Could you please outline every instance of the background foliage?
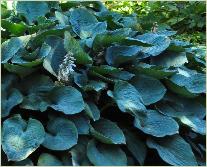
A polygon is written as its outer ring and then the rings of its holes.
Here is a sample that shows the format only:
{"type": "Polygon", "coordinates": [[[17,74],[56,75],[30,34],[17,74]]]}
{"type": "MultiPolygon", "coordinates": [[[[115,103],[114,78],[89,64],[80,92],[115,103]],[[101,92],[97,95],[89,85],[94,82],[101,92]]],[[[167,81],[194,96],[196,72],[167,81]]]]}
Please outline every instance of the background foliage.
{"type": "Polygon", "coordinates": [[[170,1],[172,2],[166,1],[141,1],[143,2],[137,1],[106,1],[105,3],[108,8],[113,11],[117,11],[125,14],[129,14],[136,13],[139,19],[139,23],[143,30],[149,30],[154,22],[157,22],[160,27],[171,28],[178,31],[176,38],[191,42],[197,44],[201,44],[205,45],[206,37],[205,33],[206,33],[206,5],[206,1],[170,1]]]}

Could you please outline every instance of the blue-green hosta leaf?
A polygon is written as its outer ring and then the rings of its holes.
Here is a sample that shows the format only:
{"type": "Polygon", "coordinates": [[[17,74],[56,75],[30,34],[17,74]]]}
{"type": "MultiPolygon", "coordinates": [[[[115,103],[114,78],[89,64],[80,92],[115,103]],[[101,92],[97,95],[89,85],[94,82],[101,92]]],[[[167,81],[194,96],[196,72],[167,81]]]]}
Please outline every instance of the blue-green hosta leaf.
{"type": "Polygon", "coordinates": [[[92,123],[91,122],[91,126],[90,131],[95,138],[100,141],[104,143],[111,144],[124,144],[126,143],[124,134],[123,133],[121,129],[113,122],[109,120],[105,119],[101,118],[103,119],[99,119],[99,120],[92,123]]]}
{"type": "Polygon", "coordinates": [[[93,102],[89,101],[90,102],[85,103],[85,113],[94,121],[96,121],[100,119],[100,110],[98,108],[93,102]]]}
{"type": "Polygon", "coordinates": [[[13,107],[19,104],[23,101],[23,97],[19,90],[13,87],[15,83],[16,82],[18,81],[16,76],[11,74],[7,75],[5,75],[2,77],[1,98],[1,115],[2,113],[1,117],[5,117],[9,115],[13,107]]]}
{"type": "Polygon", "coordinates": [[[30,25],[33,24],[33,21],[38,20],[36,19],[40,16],[45,16],[45,14],[49,12],[48,4],[45,2],[39,2],[27,1],[23,2],[25,1],[21,2],[17,2],[16,7],[17,14],[19,14],[25,17],[27,21],[30,25]]]}
{"type": "Polygon", "coordinates": [[[48,107],[50,107],[57,111],[59,111],[69,115],[74,114],[81,112],[84,108],[84,103],[83,98],[80,92],[76,89],[70,86],[65,87],[67,86],[54,87],[54,85],[52,81],[49,77],[44,76],[40,76],[32,78],[27,78],[30,79],[22,83],[25,87],[21,88],[27,95],[21,105],[21,107],[26,109],[35,110],[46,111],[48,107]]]}
{"type": "Polygon", "coordinates": [[[78,132],[74,123],[65,118],[58,117],[49,121],[47,125],[47,130],[46,134],[45,139],[42,145],[47,148],[53,150],[65,150],[69,149],[76,144],[77,144],[78,136],[78,132]]]}
{"type": "Polygon", "coordinates": [[[163,53],[158,56],[154,57],[151,58],[151,64],[159,66],[162,66],[167,68],[172,67],[179,67],[186,63],[188,63],[187,56],[186,58],[186,53],[184,52],[176,52],[168,51],[164,51],[163,53]]]}
{"type": "Polygon", "coordinates": [[[131,62],[136,59],[137,56],[141,50],[141,48],[137,46],[112,46],[108,48],[107,47],[106,55],[105,57],[106,61],[109,65],[118,66],[121,64],[129,62],[131,62]]]}
{"type": "Polygon", "coordinates": [[[64,41],[64,47],[67,52],[71,52],[73,53],[77,63],[80,64],[90,64],[92,63],[92,59],[81,47],[78,41],[74,38],[73,38],[69,32],[65,32],[64,41]]]}
{"type": "Polygon", "coordinates": [[[2,115],[0,116],[4,117],[8,116],[13,107],[19,104],[23,101],[23,97],[19,90],[15,88],[11,88],[13,89],[5,90],[0,90],[2,91],[1,94],[2,99],[1,100],[2,105],[1,106],[1,110],[2,108],[1,113],[2,115]]]}
{"type": "Polygon", "coordinates": [[[46,153],[42,153],[39,157],[38,159],[37,166],[62,166],[63,164],[58,158],[51,154],[46,153]]]}
{"type": "Polygon", "coordinates": [[[88,80],[88,78],[86,74],[87,73],[75,73],[74,76],[74,82],[81,88],[85,91],[93,91],[91,90],[98,92],[99,92],[107,87],[107,84],[105,82],[93,80],[88,80]]]}
{"type": "Polygon", "coordinates": [[[177,123],[173,118],[160,114],[158,111],[154,110],[147,110],[147,111],[144,116],[140,114],[140,115],[135,117],[134,126],[143,131],[144,133],[152,135],[156,137],[163,137],[167,135],[170,135],[177,134],[179,129],[179,125],[177,123]]]}
{"type": "Polygon", "coordinates": [[[113,98],[116,102],[119,108],[122,112],[129,112],[134,113],[141,112],[145,112],[146,108],[143,103],[143,101],[140,94],[136,89],[136,88],[127,82],[125,81],[118,81],[117,83],[116,81],[113,92],[112,91],[108,91],[107,94],[113,98]]]}
{"type": "Polygon", "coordinates": [[[71,13],[70,18],[70,22],[72,26],[74,32],[81,37],[85,37],[81,35],[85,32],[81,32],[85,30],[85,27],[90,27],[88,26],[95,25],[97,22],[98,24],[98,21],[95,16],[86,9],[84,8],[78,8],[74,9],[71,13]]]}
{"type": "Polygon", "coordinates": [[[45,131],[43,125],[38,120],[30,118],[28,122],[22,119],[20,115],[16,115],[10,118],[9,118],[3,122],[2,137],[2,148],[3,150],[6,154],[9,161],[20,161],[25,159],[40,146],[44,140],[45,136],[45,131]]]}
{"type": "Polygon", "coordinates": [[[12,164],[12,166],[34,166],[33,162],[28,158],[25,159],[21,161],[17,161],[12,164]]]}
{"type": "Polygon", "coordinates": [[[181,74],[176,74],[172,76],[169,80],[166,80],[166,83],[169,89],[174,92],[180,95],[187,97],[194,97],[199,94],[201,93],[205,93],[206,91],[206,78],[205,74],[200,73],[196,73],[194,74],[190,74],[190,76],[188,76],[181,74]]]}
{"type": "Polygon", "coordinates": [[[81,112],[84,108],[84,103],[83,98],[80,92],[76,89],[70,86],[66,86],[68,87],[57,87],[52,90],[49,95],[50,99],[52,103],[52,104],[49,106],[55,110],[63,112],[65,114],[72,115],[70,114],[75,114],[81,112]]]}
{"type": "Polygon", "coordinates": [[[93,42],[97,34],[100,34],[106,31],[107,26],[106,22],[99,22],[94,25],[92,25],[85,27],[84,28],[81,32],[80,36],[88,47],[91,48],[93,47],[93,42]]]}
{"type": "Polygon", "coordinates": [[[107,87],[106,83],[101,81],[89,80],[89,81],[84,87],[83,85],[83,90],[88,91],[93,90],[97,92],[99,92],[107,87]]]}
{"type": "Polygon", "coordinates": [[[51,49],[51,47],[49,45],[45,44],[43,44],[40,50],[38,49],[37,48],[34,52],[30,53],[24,49],[21,50],[15,54],[11,61],[14,64],[18,64],[25,67],[34,67],[40,65],[43,61],[43,60],[49,53],[51,49]]]}
{"type": "Polygon", "coordinates": [[[112,43],[119,42],[123,41],[127,36],[128,38],[130,31],[131,33],[131,29],[129,28],[121,28],[123,29],[118,29],[113,31],[109,31],[99,34],[96,35],[93,42],[93,50],[97,51],[105,47],[107,47],[111,45],[112,43]]]}
{"type": "Polygon", "coordinates": [[[176,31],[162,30],[163,31],[158,31],[157,33],[158,35],[169,36],[175,35],[177,32],[176,31]]]}
{"type": "Polygon", "coordinates": [[[26,46],[26,45],[30,39],[32,37],[29,35],[25,36],[17,37],[14,37],[2,43],[1,50],[2,48],[2,55],[1,60],[2,58],[2,63],[7,63],[19,50],[20,49],[26,46]]]}
{"type": "Polygon", "coordinates": [[[186,116],[189,117],[196,117],[200,119],[202,119],[204,118],[206,114],[205,109],[206,108],[194,99],[189,99],[183,98],[179,96],[175,95],[166,94],[166,95],[162,101],[161,101],[157,104],[156,105],[157,110],[163,114],[168,116],[178,118],[186,116]]]}
{"type": "Polygon", "coordinates": [[[58,73],[58,71],[59,67],[63,60],[65,55],[66,55],[66,50],[64,48],[64,42],[62,38],[55,36],[49,36],[45,41],[46,44],[51,48],[49,53],[48,55],[44,60],[43,64],[44,68],[54,75],[56,76],[58,73]]]}
{"type": "Polygon", "coordinates": [[[87,137],[83,136],[81,136],[78,141],[78,144],[73,147],[70,151],[72,158],[72,165],[75,166],[90,166],[92,165],[89,160],[87,156],[87,146],[89,139],[87,137]]]}
{"type": "Polygon", "coordinates": [[[115,145],[110,145],[99,143],[94,140],[90,140],[87,146],[87,155],[92,164],[96,165],[97,166],[126,166],[127,164],[127,158],[125,154],[120,148],[119,146],[115,145]]]}
{"type": "Polygon", "coordinates": [[[151,65],[144,63],[140,63],[137,65],[133,68],[132,67],[132,72],[136,73],[137,74],[143,74],[159,79],[163,79],[163,78],[171,76],[176,73],[176,70],[173,70],[167,69],[163,67],[159,66],[151,65]]]}
{"type": "Polygon", "coordinates": [[[124,132],[126,139],[126,145],[128,149],[139,163],[141,164],[139,165],[144,165],[144,162],[147,154],[147,150],[146,145],[139,137],[139,136],[133,133],[128,130],[124,130],[124,132]]]}
{"type": "Polygon", "coordinates": [[[180,121],[185,125],[189,126],[193,131],[198,133],[202,135],[205,135],[206,133],[206,121],[204,120],[202,120],[196,117],[188,117],[182,116],[184,117],[180,117],[180,121]]]}
{"type": "Polygon", "coordinates": [[[64,25],[69,25],[69,18],[67,16],[60,12],[56,11],[55,12],[55,16],[58,21],[59,21],[60,25],[66,26],[64,25]]]}
{"type": "Polygon", "coordinates": [[[136,75],[134,74],[133,74],[127,71],[119,71],[121,72],[117,72],[109,75],[116,79],[125,80],[126,81],[131,79],[136,75]]]}
{"type": "Polygon", "coordinates": [[[183,138],[178,135],[172,135],[174,136],[170,136],[162,138],[153,139],[149,138],[147,141],[148,148],[149,147],[157,150],[160,157],[166,162],[172,165],[179,166],[197,166],[197,163],[194,155],[190,146],[183,138]]]}
{"type": "Polygon", "coordinates": [[[158,55],[168,48],[170,44],[170,40],[167,36],[161,35],[159,35],[155,33],[145,33],[145,34],[137,36],[136,38],[141,41],[145,43],[148,43],[153,45],[155,46],[147,47],[146,47],[142,49],[143,55],[142,54],[141,58],[145,58],[151,56],[156,56],[158,55]]]}
{"type": "Polygon", "coordinates": [[[21,86],[20,84],[18,88],[22,91],[21,92],[25,95],[35,93],[33,94],[38,94],[51,91],[54,87],[54,84],[52,80],[49,76],[41,75],[36,75],[34,76],[29,76],[25,78],[21,81],[21,86]]]}
{"type": "Polygon", "coordinates": [[[69,121],[70,119],[75,125],[78,131],[78,134],[81,134],[79,135],[84,134],[82,135],[86,134],[89,134],[89,127],[90,129],[89,125],[89,121],[90,123],[89,118],[88,120],[85,116],[84,118],[84,115],[73,115],[69,117],[69,121]]]}
{"type": "Polygon", "coordinates": [[[142,98],[145,105],[149,105],[155,103],[163,98],[164,94],[166,93],[166,89],[162,83],[158,80],[154,78],[147,76],[143,75],[139,75],[135,77],[131,80],[132,85],[138,90],[142,98]]]}
{"type": "Polygon", "coordinates": [[[87,46],[90,46],[91,49],[93,42],[93,41],[96,35],[102,33],[106,31],[107,26],[106,22],[99,22],[97,23],[83,27],[82,27],[79,35],[81,39],[85,39],[90,38],[90,41],[86,42],[88,43],[87,46]]]}
{"type": "Polygon", "coordinates": [[[163,114],[168,116],[177,118],[183,124],[190,127],[192,130],[200,134],[204,135],[205,133],[205,127],[206,121],[203,120],[206,114],[205,111],[205,107],[203,106],[194,99],[185,99],[178,96],[173,96],[168,95],[161,101],[157,104],[156,103],[156,108],[157,108],[159,112],[163,113],[163,114]]]}

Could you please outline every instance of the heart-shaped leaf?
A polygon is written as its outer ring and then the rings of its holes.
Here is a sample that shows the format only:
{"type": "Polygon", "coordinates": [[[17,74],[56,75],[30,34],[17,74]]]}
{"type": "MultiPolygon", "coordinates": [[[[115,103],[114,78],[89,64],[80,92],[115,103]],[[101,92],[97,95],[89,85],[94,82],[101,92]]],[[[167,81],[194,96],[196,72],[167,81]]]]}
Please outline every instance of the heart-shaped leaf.
{"type": "Polygon", "coordinates": [[[39,147],[43,142],[45,138],[45,131],[43,125],[38,120],[30,118],[27,123],[26,121],[22,119],[20,115],[16,115],[10,118],[9,118],[3,122],[2,137],[2,148],[3,150],[6,154],[9,161],[20,161],[25,159],[39,147]]]}
{"type": "Polygon", "coordinates": [[[78,136],[78,132],[74,123],[65,118],[58,117],[49,121],[47,125],[47,131],[45,139],[42,145],[47,148],[53,150],[65,150],[69,149],[76,144],[77,144],[78,136]]]}

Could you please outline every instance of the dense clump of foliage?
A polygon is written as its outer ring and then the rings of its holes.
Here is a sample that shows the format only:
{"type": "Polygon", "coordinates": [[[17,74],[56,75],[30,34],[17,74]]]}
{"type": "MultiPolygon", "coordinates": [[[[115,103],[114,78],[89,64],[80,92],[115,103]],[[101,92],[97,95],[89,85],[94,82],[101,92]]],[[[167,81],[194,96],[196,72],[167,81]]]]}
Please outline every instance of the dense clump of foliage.
{"type": "Polygon", "coordinates": [[[120,12],[124,14],[131,14],[136,13],[139,19],[140,27],[144,30],[150,30],[151,26],[154,22],[158,23],[160,29],[165,28],[172,29],[176,30],[179,35],[175,35],[176,38],[182,39],[197,44],[204,44],[205,46],[206,40],[206,34],[205,36],[206,30],[206,1],[170,1],[172,2],[166,1],[127,1],[106,1],[105,3],[109,9],[120,12]]]}
{"type": "Polygon", "coordinates": [[[1,61],[2,65],[2,87],[1,91],[2,117],[2,165],[46,165],[51,166],[60,165],[126,165],[205,165],[205,142],[206,138],[205,103],[206,96],[205,79],[205,50],[195,47],[191,43],[177,40],[171,37],[177,33],[166,29],[144,32],[139,30],[139,24],[136,15],[126,15],[110,11],[100,2],[45,2],[19,1],[14,4],[14,10],[7,10],[6,6],[2,5],[2,53],[1,61]]]}

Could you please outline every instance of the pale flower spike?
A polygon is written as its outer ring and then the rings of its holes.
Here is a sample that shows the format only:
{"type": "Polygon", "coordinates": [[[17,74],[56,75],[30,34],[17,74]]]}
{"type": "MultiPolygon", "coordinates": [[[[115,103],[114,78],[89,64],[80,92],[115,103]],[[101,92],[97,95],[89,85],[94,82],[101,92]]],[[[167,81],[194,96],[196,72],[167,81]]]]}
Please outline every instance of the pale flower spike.
{"type": "Polygon", "coordinates": [[[62,64],[59,65],[58,76],[58,81],[63,81],[67,82],[69,81],[72,74],[73,74],[74,70],[73,68],[77,66],[74,63],[76,59],[73,57],[73,53],[72,52],[68,52],[64,57],[62,64]]]}

